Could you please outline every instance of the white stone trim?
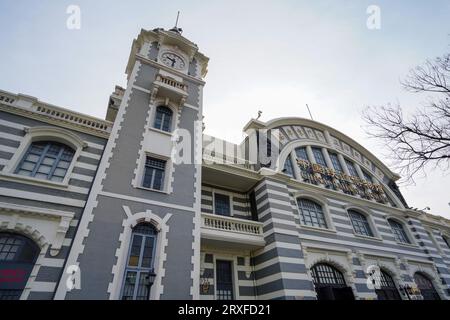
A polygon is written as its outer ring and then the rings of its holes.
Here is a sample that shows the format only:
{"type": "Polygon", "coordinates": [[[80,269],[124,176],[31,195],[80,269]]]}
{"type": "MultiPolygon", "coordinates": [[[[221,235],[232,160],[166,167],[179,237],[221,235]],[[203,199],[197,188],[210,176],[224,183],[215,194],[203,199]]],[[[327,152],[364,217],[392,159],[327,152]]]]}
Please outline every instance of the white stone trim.
{"type": "Polygon", "coordinates": [[[164,291],[164,288],[162,284],[162,279],[165,275],[165,270],[163,266],[167,258],[166,250],[168,243],[168,237],[169,227],[167,223],[172,214],[168,213],[162,218],[154,214],[150,210],[133,214],[128,206],[122,206],[127,216],[122,222],[123,230],[119,237],[120,245],[116,252],[117,262],[112,268],[113,279],[108,286],[109,300],[116,300],[120,299],[121,290],[124,278],[125,266],[131,240],[132,228],[140,222],[148,222],[154,225],[158,232],[156,243],[156,251],[154,263],[156,276],[154,283],[151,288],[150,297],[151,300],[159,300],[164,291]]]}

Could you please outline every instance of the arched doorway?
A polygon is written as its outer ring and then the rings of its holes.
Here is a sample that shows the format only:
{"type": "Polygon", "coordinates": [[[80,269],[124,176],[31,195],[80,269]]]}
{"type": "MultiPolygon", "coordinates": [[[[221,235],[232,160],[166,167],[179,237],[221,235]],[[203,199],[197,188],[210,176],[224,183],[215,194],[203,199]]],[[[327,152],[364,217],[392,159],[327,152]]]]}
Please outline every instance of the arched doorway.
{"type": "Polygon", "coordinates": [[[381,286],[380,289],[376,289],[375,291],[379,300],[401,300],[401,298],[397,288],[393,279],[389,274],[382,269],[380,271],[381,282],[381,286]]]}
{"type": "Polygon", "coordinates": [[[420,272],[416,272],[414,275],[414,280],[418,287],[424,300],[440,300],[440,297],[435,288],[431,280],[424,274],[420,272]]]}
{"type": "Polygon", "coordinates": [[[34,241],[24,236],[18,234],[6,232],[0,232],[0,300],[19,300],[22,292],[25,287],[36,260],[41,249],[36,245],[34,241]]]}
{"type": "Polygon", "coordinates": [[[339,270],[332,266],[328,264],[322,263],[318,263],[311,268],[312,275],[318,300],[354,300],[354,296],[351,287],[347,286],[345,281],[344,276],[339,270]]]}

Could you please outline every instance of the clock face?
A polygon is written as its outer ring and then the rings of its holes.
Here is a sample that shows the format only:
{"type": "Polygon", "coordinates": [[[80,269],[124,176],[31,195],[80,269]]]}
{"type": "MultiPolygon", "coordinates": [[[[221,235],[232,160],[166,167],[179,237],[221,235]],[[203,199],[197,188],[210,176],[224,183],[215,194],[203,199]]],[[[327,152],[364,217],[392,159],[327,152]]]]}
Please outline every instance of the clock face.
{"type": "Polygon", "coordinates": [[[170,67],[178,69],[184,69],[185,67],[185,63],[183,59],[179,56],[173,53],[167,52],[162,54],[161,59],[162,63],[170,67]]]}

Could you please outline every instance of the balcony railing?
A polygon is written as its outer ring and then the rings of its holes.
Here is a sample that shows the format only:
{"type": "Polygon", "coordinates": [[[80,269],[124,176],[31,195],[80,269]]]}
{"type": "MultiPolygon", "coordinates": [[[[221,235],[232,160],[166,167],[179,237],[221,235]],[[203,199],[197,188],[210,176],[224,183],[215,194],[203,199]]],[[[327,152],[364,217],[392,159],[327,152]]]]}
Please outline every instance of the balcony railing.
{"type": "Polygon", "coordinates": [[[374,201],[385,204],[393,204],[386,195],[381,185],[368,182],[357,177],[347,175],[343,173],[339,173],[330,168],[324,167],[318,164],[313,164],[308,161],[297,159],[297,163],[299,167],[303,181],[306,182],[317,185],[321,185],[326,188],[342,192],[349,195],[358,196],[365,199],[374,201]]]}
{"type": "Polygon", "coordinates": [[[187,91],[187,87],[186,85],[171,78],[163,76],[159,74],[156,77],[156,81],[160,82],[163,84],[185,91],[187,91]]]}
{"type": "Polygon", "coordinates": [[[233,242],[239,245],[263,246],[265,244],[263,234],[263,227],[262,223],[254,221],[224,216],[202,213],[202,238],[206,239],[224,241],[229,242],[233,242]]]}

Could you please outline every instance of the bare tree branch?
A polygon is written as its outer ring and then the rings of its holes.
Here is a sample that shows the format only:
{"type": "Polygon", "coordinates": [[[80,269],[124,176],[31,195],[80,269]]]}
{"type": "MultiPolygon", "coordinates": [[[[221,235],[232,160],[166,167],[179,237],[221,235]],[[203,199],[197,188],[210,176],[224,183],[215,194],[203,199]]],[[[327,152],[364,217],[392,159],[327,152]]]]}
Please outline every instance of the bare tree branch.
{"type": "Polygon", "coordinates": [[[401,83],[406,90],[413,92],[430,94],[428,101],[421,109],[405,118],[402,109],[399,105],[373,106],[366,108],[363,113],[363,118],[366,123],[366,131],[369,136],[378,139],[383,142],[389,151],[395,167],[404,177],[406,181],[414,181],[414,177],[420,172],[426,174],[425,167],[429,165],[445,171],[449,170],[450,164],[450,53],[432,60],[428,60],[422,65],[410,70],[409,74],[401,83]]]}

